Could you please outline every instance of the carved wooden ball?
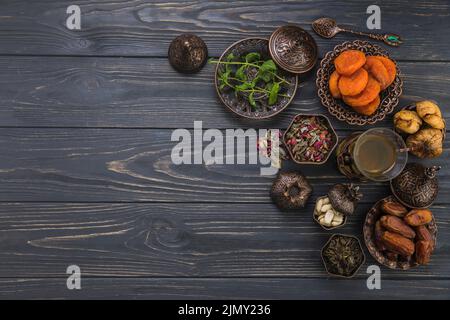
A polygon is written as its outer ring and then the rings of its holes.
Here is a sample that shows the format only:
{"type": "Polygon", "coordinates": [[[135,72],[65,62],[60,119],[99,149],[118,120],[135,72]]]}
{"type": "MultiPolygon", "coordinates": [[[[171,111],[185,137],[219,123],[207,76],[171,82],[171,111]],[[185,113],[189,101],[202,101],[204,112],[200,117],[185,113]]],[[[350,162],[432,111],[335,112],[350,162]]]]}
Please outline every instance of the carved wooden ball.
{"type": "Polygon", "coordinates": [[[207,46],[201,38],[192,34],[182,34],[174,39],[169,46],[168,55],[170,64],[178,71],[184,73],[194,73],[199,71],[206,63],[208,56],[207,46]]]}

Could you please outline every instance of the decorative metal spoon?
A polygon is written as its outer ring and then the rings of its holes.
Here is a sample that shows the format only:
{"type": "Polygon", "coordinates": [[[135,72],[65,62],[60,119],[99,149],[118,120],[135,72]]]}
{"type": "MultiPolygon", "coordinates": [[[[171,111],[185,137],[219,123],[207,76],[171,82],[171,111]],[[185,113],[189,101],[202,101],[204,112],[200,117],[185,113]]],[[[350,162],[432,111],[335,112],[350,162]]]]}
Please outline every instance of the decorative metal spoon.
{"type": "Polygon", "coordinates": [[[316,20],[312,23],[312,27],[315,32],[319,35],[325,38],[333,38],[337,33],[342,32],[346,32],[351,33],[357,35],[366,36],[372,39],[382,41],[388,45],[396,47],[403,43],[402,39],[399,35],[390,33],[386,34],[381,34],[361,32],[348,29],[342,28],[337,25],[336,21],[330,18],[324,17],[316,20]]]}

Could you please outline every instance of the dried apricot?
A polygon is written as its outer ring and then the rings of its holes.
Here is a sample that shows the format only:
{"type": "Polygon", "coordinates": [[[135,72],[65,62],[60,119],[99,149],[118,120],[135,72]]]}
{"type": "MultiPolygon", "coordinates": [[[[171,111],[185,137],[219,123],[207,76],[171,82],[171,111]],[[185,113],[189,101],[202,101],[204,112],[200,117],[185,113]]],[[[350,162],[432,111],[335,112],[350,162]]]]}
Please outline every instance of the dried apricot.
{"type": "Polygon", "coordinates": [[[342,52],[339,56],[335,58],[334,62],[336,69],[340,75],[350,76],[364,65],[366,61],[366,58],[364,53],[358,50],[349,50],[342,52]]]}
{"type": "Polygon", "coordinates": [[[366,86],[368,82],[368,74],[365,69],[361,68],[355,72],[350,76],[341,76],[339,80],[339,90],[342,95],[354,96],[362,92],[366,86]]]}
{"type": "Polygon", "coordinates": [[[378,95],[380,92],[380,85],[377,80],[376,80],[371,76],[369,74],[369,77],[367,85],[363,91],[359,94],[355,96],[343,96],[343,99],[345,103],[352,107],[360,107],[365,106],[372,102],[378,95]]]}
{"type": "Polygon", "coordinates": [[[329,81],[329,87],[331,94],[334,98],[339,99],[341,98],[341,93],[338,86],[338,82],[340,77],[339,73],[336,71],[334,71],[331,75],[329,81]]]}
{"type": "Polygon", "coordinates": [[[365,62],[364,68],[379,82],[381,86],[381,90],[384,90],[389,84],[389,76],[388,72],[386,68],[382,62],[376,58],[372,56],[368,56],[366,59],[366,64],[365,62]]]}
{"type": "Polygon", "coordinates": [[[373,114],[378,109],[381,100],[379,94],[373,101],[366,105],[357,107],[352,107],[355,111],[361,114],[369,116],[373,114]]]}
{"type": "Polygon", "coordinates": [[[374,56],[374,58],[375,58],[382,62],[388,73],[389,79],[389,81],[388,86],[393,83],[397,74],[396,64],[390,59],[386,57],[382,56],[374,56]]]}

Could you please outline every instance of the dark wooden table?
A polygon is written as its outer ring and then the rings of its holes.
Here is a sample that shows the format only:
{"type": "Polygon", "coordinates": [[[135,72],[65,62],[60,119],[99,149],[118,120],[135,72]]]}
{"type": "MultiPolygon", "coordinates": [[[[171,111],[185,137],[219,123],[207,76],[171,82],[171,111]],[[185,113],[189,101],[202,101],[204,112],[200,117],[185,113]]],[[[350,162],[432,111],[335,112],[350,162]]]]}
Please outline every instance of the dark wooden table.
{"type": "MultiPolygon", "coordinates": [[[[427,163],[441,164],[439,197],[433,208],[439,227],[438,245],[430,265],[403,272],[382,268],[382,289],[369,291],[366,286],[366,267],[376,262],[367,254],[367,261],[355,278],[344,280],[328,277],[322,265],[319,251],[330,235],[311,220],[312,202],[333,184],[346,181],[337,171],[334,157],[321,167],[287,165],[304,171],[315,188],[307,208],[301,212],[286,214],[279,212],[268,197],[272,178],[259,175],[259,167],[240,165],[173,165],[170,158],[172,131],[177,128],[192,128],[195,120],[202,120],[204,128],[285,128],[294,114],[302,112],[327,113],[318,100],[313,75],[303,79],[293,105],[272,120],[255,122],[236,117],[219,104],[212,84],[213,66],[206,66],[199,74],[187,76],[172,71],[167,59],[168,45],[173,38],[183,32],[193,32],[205,39],[211,56],[217,56],[231,43],[245,37],[255,36],[268,37],[275,28],[286,23],[295,23],[309,30],[314,18],[329,14],[345,25],[364,30],[367,18],[366,9],[374,1],[184,1],[118,0],[76,1],[82,12],[82,31],[69,31],[65,26],[67,6],[75,4],[72,0],[45,1],[1,0],[0,10],[0,298],[188,298],[199,299],[222,298],[352,298],[421,299],[450,297],[450,236],[448,142],[443,157],[427,163]],[[82,290],[67,290],[66,267],[77,264],[82,272],[82,290]]],[[[390,51],[399,64],[405,80],[401,105],[420,99],[434,99],[440,103],[448,122],[450,98],[449,2],[445,0],[418,1],[395,0],[381,2],[382,30],[399,33],[405,40],[404,46],[390,51]]],[[[361,186],[365,196],[355,215],[340,232],[360,236],[366,212],[375,201],[389,194],[387,183],[366,183],[361,186]]],[[[356,38],[342,34],[329,41],[314,35],[322,55],[339,43],[356,38]]],[[[341,138],[359,129],[331,118],[341,138]]],[[[390,115],[380,126],[392,126],[390,115]]]]}

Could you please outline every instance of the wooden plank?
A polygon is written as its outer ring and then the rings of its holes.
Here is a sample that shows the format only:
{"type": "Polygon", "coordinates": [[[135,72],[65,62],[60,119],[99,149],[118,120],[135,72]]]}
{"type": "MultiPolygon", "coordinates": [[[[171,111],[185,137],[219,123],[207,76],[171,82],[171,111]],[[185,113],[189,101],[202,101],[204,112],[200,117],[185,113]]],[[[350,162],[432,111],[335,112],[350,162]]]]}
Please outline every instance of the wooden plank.
{"type": "MultiPolygon", "coordinates": [[[[74,3],[70,0],[48,1],[21,1],[3,1],[1,7],[2,15],[0,19],[0,54],[78,55],[165,56],[170,42],[176,35],[185,32],[193,32],[204,38],[212,55],[218,55],[231,43],[245,37],[268,37],[276,27],[289,23],[296,23],[309,30],[313,20],[319,17],[332,15],[344,26],[366,31],[367,8],[373,1],[346,1],[345,4],[334,1],[307,1],[284,2],[265,0],[257,3],[237,1],[172,1],[168,2],[140,0],[130,2],[126,0],[112,1],[78,1],[82,12],[82,31],[71,31],[66,28],[66,8],[74,3]]],[[[396,32],[405,38],[405,43],[399,48],[392,51],[396,58],[431,60],[450,60],[446,31],[450,28],[448,1],[442,0],[405,2],[401,0],[395,0],[380,6],[382,17],[382,32],[396,32]]],[[[352,36],[339,34],[334,40],[326,40],[314,35],[323,54],[335,45],[347,40],[356,39],[352,36]]]]}
{"type": "MultiPolygon", "coordinates": [[[[204,127],[220,128],[251,127],[274,128],[285,128],[296,113],[327,113],[317,96],[314,77],[310,76],[302,80],[294,103],[283,112],[271,120],[261,121],[244,120],[233,114],[218,102],[213,83],[213,66],[207,66],[200,74],[187,76],[175,72],[170,68],[167,59],[46,57],[0,57],[0,83],[2,90],[0,97],[0,105],[2,112],[0,119],[0,126],[13,127],[21,126],[42,127],[131,127],[154,128],[192,128],[194,120],[202,120],[204,127]]],[[[401,106],[413,101],[423,99],[433,99],[439,102],[443,108],[450,104],[450,96],[447,89],[450,85],[450,63],[413,63],[401,62],[400,67],[404,76],[404,91],[401,106]]],[[[349,125],[331,117],[333,123],[337,129],[350,129],[349,125]]],[[[390,115],[381,125],[392,126],[390,115]]],[[[445,113],[449,122],[450,113],[445,113]]]]}
{"type": "MultiPolygon", "coordinates": [[[[171,142],[172,130],[146,129],[74,129],[10,128],[0,130],[0,201],[66,201],[89,202],[93,201],[110,202],[128,202],[132,201],[159,202],[259,202],[270,203],[269,192],[273,180],[272,176],[261,176],[261,165],[173,164],[171,157],[172,148],[179,142],[171,142]]],[[[309,179],[315,190],[315,195],[324,195],[332,184],[345,181],[344,177],[337,172],[334,154],[325,165],[319,166],[299,166],[289,162],[285,164],[284,169],[302,170],[309,179]]],[[[362,191],[366,194],[365,201],[372,202],[389,192],[388,183],[368,183],[362,185],[362,191]]],[[[445,203],[450,186],[447,169],[440,173],[441,191],[437,201],[445,203]]],[[[450,141],[445,143],[445,154],[439,158],[425,162],[445,166],[446,156],[450,141]]],[[[346,133],[340,132],[341,139],[346,133]]]]}
{"type": "MultiPolygon", "coordinates": [[[[255,299],[310,299],[317,300],[332,299],[347,300],[351,299],[418,300],[447,300],[450,294],[450,280],[429,281],[405,279],[406,280],[382,280],[382,290],[367,290],[366,280],[349,280],[303,279],[296,278],[288,279],[279,278],[259,279],[249,278],[227,279],[204,279],[130,278],[126,279],[108,278],[82,278],[82,290],[67,290],[65,286],[65,279],[54,279],[37,278],[33,279],[0,279],[0,299],[134,299],[169,300],[178,299],[202,300],[219,299],[231,299],[236,300],[255,299]]],[[[168,308],[168,312],[175,314],[179,308],[168,308]]],[[[280,309],[272,308],[272,313],[280,313],[280,309]]]]}
{"type": "MultiPolygon", "coordinates": [[[[327,274],[322,264],[320,250],[333,232],[326,232],[312,220],[313,205],[308,205],[306,209],[295,213],[281,213],[272,204],[168,204],[44,203],[1,203],[0,208],[0,277],[66,277],[66,268],[74,263],[80,267],[84,276],[107,277],[303,277],[327,278],[327,274]]],[[[382,277],[388,279],[449,279],[450,251],[447,244],[450,240],[449,205],[435,205],[433,210],[439,229],[437,248],[429,265],[406,271],[393,271],[382,267],[382,277]]],[[[371,204],[362,204],[344,227],[335,232],[361,237],[363,220],[371,204]]],[[[375,263],[366,250],[367,259],[356,278],[366,279],[366,267],[375,263]]]]}

